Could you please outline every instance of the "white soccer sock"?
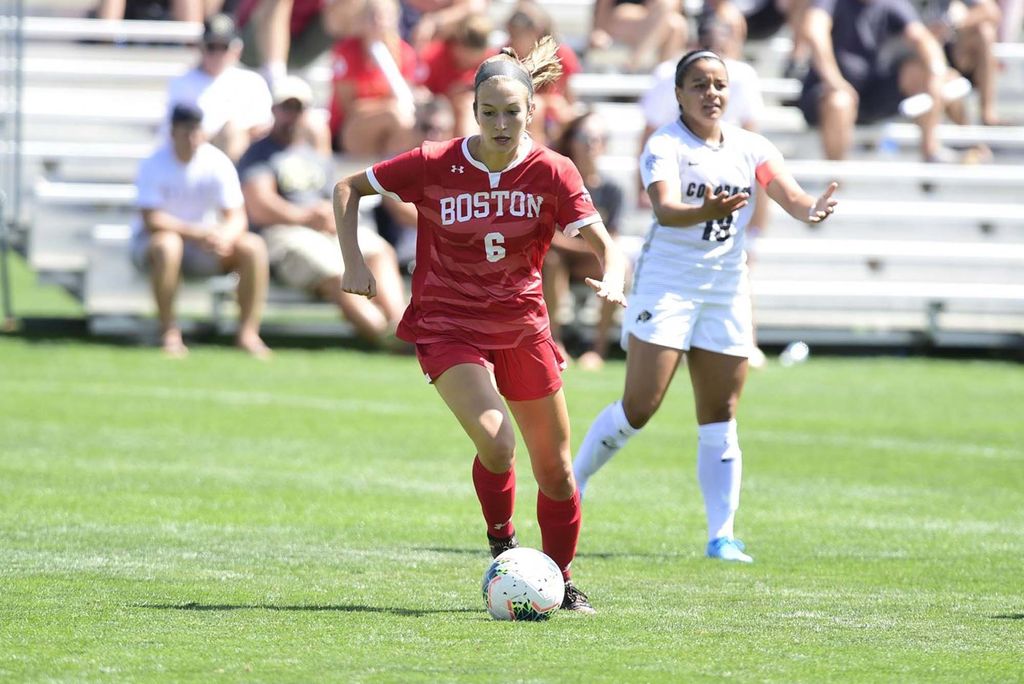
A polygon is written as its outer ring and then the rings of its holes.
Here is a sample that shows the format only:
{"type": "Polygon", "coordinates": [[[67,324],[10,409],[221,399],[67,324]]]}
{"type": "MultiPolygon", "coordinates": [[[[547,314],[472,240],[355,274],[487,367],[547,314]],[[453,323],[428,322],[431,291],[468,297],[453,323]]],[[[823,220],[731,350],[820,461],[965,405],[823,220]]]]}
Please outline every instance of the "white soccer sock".
{"type": "Polygon", "coordinates": [[[704,499],[708,526],[708,541],[721,537],[734,537],[734,517],[739,504],[742,467],[742,455],[739,445],[737,429],[737,420],[698,426],[698,459],[697,464],[698,478],[704,499]]]}
{"type": "Polygon", "coordinates": [[[630,438],[640,431],[629,424],[620,401],[616,401],[605,408],[595,419],[587,433],[573,462],[573,468],[578,490],[582,497],[589,478],[594,474],[623,447],[630,438]]]}

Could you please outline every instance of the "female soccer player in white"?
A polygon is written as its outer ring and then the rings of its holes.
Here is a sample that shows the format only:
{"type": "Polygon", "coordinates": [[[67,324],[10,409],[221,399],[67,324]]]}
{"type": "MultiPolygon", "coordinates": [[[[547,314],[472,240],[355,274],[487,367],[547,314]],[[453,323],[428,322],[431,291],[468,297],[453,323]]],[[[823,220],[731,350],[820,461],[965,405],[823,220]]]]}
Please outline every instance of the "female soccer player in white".
{"type": "Polygon", "coordinates": [[[473,481],[487,526],[492,556],[517,545],[512,519],[515,490],[515,435],[509,412],[521,430],[538,484],[537,513],[543,549],[562,568],[566,591],[562,609],[593,613],[587,597],[568,580],[580,529],[579,497],[572,474],[568,416],[560,375],[565,363],[552,339],[539,272],[556,228],[571,236],[579,231],[604,264],[603,281],[587,280],[600,297],[623,305],[624,261],[606,230],[579,173],[570,160],[535,143],[524,133],[534,111],[534,89],[557,78],[561,71],[551,37],[541,40],[524,62],[510,49],[484,62],[476,72],[474,110],[481,134],[422,146],[339,181],[335,188],[335,213],[345,265],[344,291],[373,297],[376,285],[361,256],[356,231],[359,197],[378,192],[417,205],[417,258],[411,300],[396,334],[414,344],[421,367],[474,444],[473,481]]]}
{"type": "Polygon", "coordinates": [[[748,369],[747,358],[753,346],[751,303],[744,248],[744,232],[753,211],[751,189],[756,181],[792,216],[806,223],[819,223],[833,213],[835,182],[817,199],[805,193],[784,167],[779,151],[761,135],[719,122],[729,98],[727,70],[719,55],[704,49],[685,54],[676,66],[675,84],[681,117],[652,134],[640,159],[641,175],[656,216],[636,267],[633,289],[623,321],[622,342],[628,353],[624,395],[597,415],[573,463],[577,484],[582,493],[590,477],[655,415],[685,352],[694,394],[698,432],[697,474],[705,502],[709,536],[706,552],[710,558],[752,562],[733,535],[733,521],[738,506],[741,474],[741,454],[737,433],[736,410],[748,369]]]}

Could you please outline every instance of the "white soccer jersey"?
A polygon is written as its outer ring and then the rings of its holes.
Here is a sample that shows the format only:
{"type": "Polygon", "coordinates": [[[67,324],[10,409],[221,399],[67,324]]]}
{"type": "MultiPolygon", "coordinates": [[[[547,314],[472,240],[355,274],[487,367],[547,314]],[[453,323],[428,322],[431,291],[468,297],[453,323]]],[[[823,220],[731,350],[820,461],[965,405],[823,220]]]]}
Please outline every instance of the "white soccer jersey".
{"type": "Polygon", "coordinates": [[[775,146],[762,136],[728,124],[722,124],[723,141],[720,146],[712,146],[697,137],[678,120],[657,130],[648,141],[639,161],[644,189],[661,180],[679,189],[681,201],[686,204],[702,205],[706,183],[719,193],[725,188],[731,194],[746,192],[751,195],[747,206],[725,218],[687,227],[665,227],[654,221],[649,231],[635,271],[633,291],[639,293],[672,292],[684,297],[710,302],[726,303],[736,296],[749,294],[746,276],[745,231],[754,209],[756,176],[758,168],[781,167],[781,156],[775,146]]]}

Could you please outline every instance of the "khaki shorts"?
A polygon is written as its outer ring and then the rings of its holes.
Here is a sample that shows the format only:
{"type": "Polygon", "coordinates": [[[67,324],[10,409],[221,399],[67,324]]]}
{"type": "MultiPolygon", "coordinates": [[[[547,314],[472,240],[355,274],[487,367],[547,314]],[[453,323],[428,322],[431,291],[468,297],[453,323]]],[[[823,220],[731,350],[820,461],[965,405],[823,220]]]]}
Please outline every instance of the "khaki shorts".
{"type": "MultiPolygon", "coordinates": [[[[286,286],[313,291],[326,279],[343,276],[344,266],[337,237],[320,232],[304,226],[286,225],[276,225],[263,228],[261,233],[267,245],[270,267],[275,278],[286,286]]],[[[377,233],[369,229],[360,227],[357,233],[360,247],[365,258],[376,255],[388,250],[389,246],[377,233]]]]}

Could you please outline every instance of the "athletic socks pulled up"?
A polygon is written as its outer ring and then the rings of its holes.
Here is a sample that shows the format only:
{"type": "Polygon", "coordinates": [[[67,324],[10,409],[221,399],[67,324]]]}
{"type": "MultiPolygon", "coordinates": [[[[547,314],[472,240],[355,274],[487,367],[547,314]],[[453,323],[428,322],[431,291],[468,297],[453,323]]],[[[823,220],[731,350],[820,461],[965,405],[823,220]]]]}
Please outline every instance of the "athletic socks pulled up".
{"type": "Polygon", "coordinates": [[[606,407],[595,419],[585,437],[573,462],[573,468],[578,490],[582,498],[589,479],[617,453],[640,430],[631,425],[627,419],[621,401],[616,401],[606,407]]]}
{"type": "Polygon", "coordinates": [[[567,582],[570,578],[570,567],[576,552],[581,523],[581,511],[579,493],[577,489],[569,499],[561,501],[551,499],[538,490],[537,501],[537,518],[541,532],[543,552],[554,560],[562,571],[563,577],[567,582]]]}
{"type": "Polygon", "coordinates": [[[739,445],[736,419],[734,419],[727,422],[712,423],[698,426],[698,447],[697,474],[704,500],[708,526],[709,542],[721,537],[733,538],[734,533],[734,518],[739,505],[742,468],[742,454],[739,445]]]}
{"type": "Polygon", "coordinates": [[[488,535],[497,538],[505,538],[511,536],[514,532],[512,521],[515,497],[515,472],[513,467],[504,473],[493,473],[485,468],[477,456],[473,460],[472,474],[475,490],[487,525],[488,535]]]}

